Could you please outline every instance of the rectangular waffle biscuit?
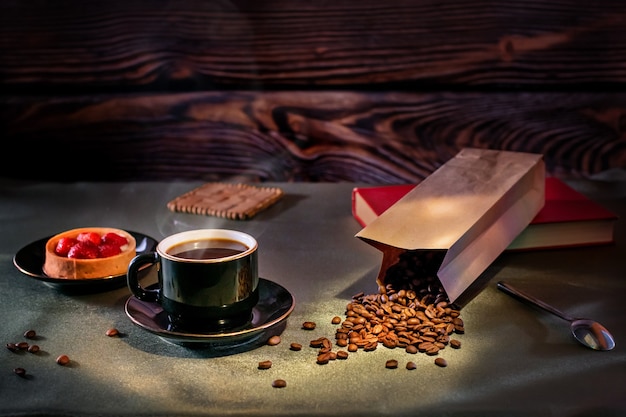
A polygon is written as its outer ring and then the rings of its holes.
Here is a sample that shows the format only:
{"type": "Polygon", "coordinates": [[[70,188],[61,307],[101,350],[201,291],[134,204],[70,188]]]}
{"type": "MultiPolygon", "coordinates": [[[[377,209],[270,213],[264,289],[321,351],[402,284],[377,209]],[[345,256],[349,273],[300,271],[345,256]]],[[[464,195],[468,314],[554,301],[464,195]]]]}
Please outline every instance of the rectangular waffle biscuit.
{"type": "Polygon", "coordinates": [[[167,205],[168,209],[175,212],[206,215],[226,218],[236,220],[245,220],[253,217],[259,212],[272,205],[282,197],[283,191],[276,187],[265,187],[236,183],[225,183],[214,182],[204,184],[170,201],[167,205]]]}

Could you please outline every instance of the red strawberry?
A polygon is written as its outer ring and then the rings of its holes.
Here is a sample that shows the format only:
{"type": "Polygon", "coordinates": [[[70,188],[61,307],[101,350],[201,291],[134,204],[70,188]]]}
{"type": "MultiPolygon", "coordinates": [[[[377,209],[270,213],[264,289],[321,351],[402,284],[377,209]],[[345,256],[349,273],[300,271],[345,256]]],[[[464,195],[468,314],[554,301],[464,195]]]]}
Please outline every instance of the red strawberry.
{"type": "Polygon", "coordinates": [[[122,252],[121,251],[120,247],[114,244],[106,244],[106,243],[98,246],[98,247],[99,258],[104,258],[116,255],[117,255],[122,252]]]}
{"type": "Polygon", "coordinates": [[[100,244],[101,242],[101,238],[99,234],[95,232],[83,232],[78,235],[76,239],[80,242],[89,242],[96,246],[100,244]]]}
{"type": "Polygon", "coordinates": [[[94,245],[89,242],[79,242],[71,247],[70,251],[69,251],[67,256],[68,258],[83,259],[94,259],[98,257],[98,246],[94,245]]]}
{"type": "Polygon", "coordinates": [[[126,238],[113,232],[109,232],[103,235],[102,238],[102,242],[107,244],[111,244],[120,247],[127,244],[128,242],[126,238]]]}
{"type": "Polygon", "coordinates": [[[77,242],[77,240],[73,238],[69,237],[62,237],[58,242],[55,248],[55,253],[60,256],[67,256],[72,246],[74,246],[77,242]]]}

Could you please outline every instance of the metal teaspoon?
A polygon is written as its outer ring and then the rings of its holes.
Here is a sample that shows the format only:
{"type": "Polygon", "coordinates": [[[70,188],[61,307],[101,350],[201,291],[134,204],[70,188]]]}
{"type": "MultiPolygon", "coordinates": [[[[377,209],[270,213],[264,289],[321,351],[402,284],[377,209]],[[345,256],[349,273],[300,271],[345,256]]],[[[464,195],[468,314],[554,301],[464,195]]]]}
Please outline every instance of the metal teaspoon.
{"type": "Polygon", "coordinates": [[[497,288],[521,300],[539,307],[569,322],[572,334],[581,344],[595,350],[600,350],[607,351],[613,349],[615,346],[614,338],[608,330],[598,322],[589,319],[581,318],[572,318],[548,304],[513,287],[509,284],[501,281],[497,283],[497,288]]]}

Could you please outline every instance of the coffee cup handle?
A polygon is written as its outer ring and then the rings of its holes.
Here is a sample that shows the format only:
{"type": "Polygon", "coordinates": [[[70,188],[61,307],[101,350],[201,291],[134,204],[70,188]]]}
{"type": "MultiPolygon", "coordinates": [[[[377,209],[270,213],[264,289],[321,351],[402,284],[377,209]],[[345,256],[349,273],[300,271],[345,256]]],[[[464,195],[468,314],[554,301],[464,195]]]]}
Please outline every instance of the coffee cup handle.
{"type": "Polygon", "coordinates": [[[138,279],[138,275],[140,268],[146,265],[152,265],[159,262],[159,256],[157,252],[146,252],[136,256],[130,261],[127,273],[127,280],[128,288],[135,297],[143,301],[152,302],[158,302],[160,291],[159,289],[146,289],[141,286],[138,279]]]}

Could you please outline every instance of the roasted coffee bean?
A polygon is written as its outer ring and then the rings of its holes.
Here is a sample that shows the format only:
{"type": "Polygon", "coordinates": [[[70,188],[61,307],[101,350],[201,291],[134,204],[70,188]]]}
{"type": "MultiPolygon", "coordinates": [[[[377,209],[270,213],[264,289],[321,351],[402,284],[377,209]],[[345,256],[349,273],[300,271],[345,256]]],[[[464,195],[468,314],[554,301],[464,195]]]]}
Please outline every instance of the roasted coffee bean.
{"type": "Polygon", "coordinates": [[[67,355],[63,354],[59,356],[58,356],[56,360],[56,363],[63,366],[68,365],[70,361],[70,359],[67,355]]]}
{"type": "Polygon", "coordinates": [[[414,345],[409,345],[407,346],[406,346],[405,350],[407,353],[414,354],[418,353],[418,350],[416,346],[414,345]]]}
{"type": "Polygon", "coordinates": [[[406,365],[406,369],[411,370],[415,370],[417,368],[417,364],[416,366],[415,362],[409,361],[406,365]]]}
{"type": "Polygon", "coordinates": [[[29,346],[29,343],[25,342],[20,342],[16,344],[17,348],[21,350],[27,350],[29,346]]]}
{"type": "Polygon", "coordinates": [[[450,346],[456,349],[459,349],[461,346],[461,342],[459,340],[455,339],[451,339],[450,342],[450,346]]]}
{"type": "Polygon", "coordinates": [[[339,316],[336,316],[332,318],[331,323],[334,324],[340,324],[342,320],[339,316]]]}
{"type": "Polygon", "coordinates": [[[398,361],[394,359],[391,359],[386,361],[385,367],[389,369],[394,369],[398,367],[398,361]]]}
{"type": "Polygon", "coordinates": [[[260,361],[258,364],[258,369],[262,369],[264,370],[266,369],[270,369],[272,365],[272,363],[270,360],[266,360],[264,361],[260,361]]]}
{"type": "Polygon", "coordinates": [[[302,329],[307,330],[314,330],[316,327],[316,323],[311,321],[304,321],[302,325],[302,329]]]}
{"type": "Polygon", "coordinates": [[[281,339],[279,335],[273,335],[275,336],[271,336],[267,341],[267,344],[271,346],[275,346],[281,343],[281,339]]]}
{"type": "Polygon", "coordinates": [[[320,337],[320,338],[312,340],[309,343],[310,347],[317,348],[319,348],[323,346],[324,345],[324,341],[328,338],[322,337],[320,337]]]}
{"type": "Polygon", "coordinates": [[[321,365],[326,364],[331,360],[331,354],[328,352],[318,354],[316,362],[321,365]]]}
{"type": "Polygon", "coordinates": [[[440,357],[438,358],[436,358],[434,362],[437,366],[442,367],[446,367],[447,365],[447,361],[444,359],[440,357]]]}
{"type": "Polygon", "coordinates": [[[24,368],[18,367],[17,368],[13,368],[15,369],[13,370],[15,374],[21,377],[25,377],[26,375],[26,370],[24,368]]]}
{"type": "Polygon", "coordinates": [[[322,337],[322,344],[321,348],[327,350],[333,349],[332,348],[332,343],[330,340],[330,339],[324,337],[323,339],[322,337]]]}
{"type": "Polygon", "coordinates": [[[114,337],[119,335],[119,331],[115,328],[110,328],[106,331],[106,335],[110,337],[114,337]]]}
{"type": "Polygon", "coordinates": [[[28,339],[34,339],[36,336],[36,331],[31,329],[32,330],[28,330],[24,333],[24,337],[28,339]]]}
{"type": "Polygon", "coordinates": [[[34,345],[30,345],[27,350],[31,353],[38,353],[40,351],[40,347],[38,345],[32,344],[34,345]]]}
{"type": "Polygon", "coordinates": [[[6,345],[7,349],[13,352],[17,352],[19,349],[17,345],[18,344],[12,343],[7,343],[6,345]]]}
{"type": "Polygon", "coordinates": [[[290,344],[290,350],[296,351],[300,351],[302,349],[302,345],[298,343],[294,342],[290,344]]]}
{"type": "Polygon", "coordinates": [[[348,358],[349,357],[349,353],[348,352],[343,350],[340,350],[336,352],[336,359],[344,360],[348,358]]]}
{"type": "Polygon", "coordinates": [[[272,387],[277,388],[285,388],[287,385],[286,381],[282,379],[277,379],[272,382],[272,387]]]}

